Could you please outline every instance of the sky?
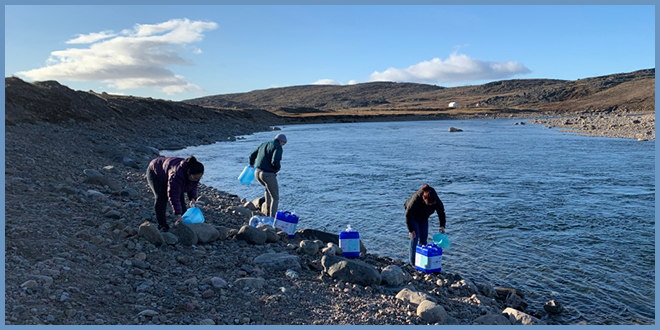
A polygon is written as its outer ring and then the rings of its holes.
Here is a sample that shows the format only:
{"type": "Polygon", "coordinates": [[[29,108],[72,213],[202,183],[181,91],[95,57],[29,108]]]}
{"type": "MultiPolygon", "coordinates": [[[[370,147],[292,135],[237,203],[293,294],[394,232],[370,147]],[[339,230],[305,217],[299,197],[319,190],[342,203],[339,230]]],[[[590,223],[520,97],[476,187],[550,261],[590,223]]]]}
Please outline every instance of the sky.
{"type": "Polygon", "coordinates": [[[651,68],[655,68],[655,6],[596,6],[457,6],[435,5],[388,6],[382,5],[352,6],[202,6],[196,5],[118,6],[8,5],[5,9],[5,77],[15,76],[27,81],[55,80],[73,89],[179,101],[198,97],[298,85],[321,84],[347,85],[377,81],[412,82],[449,87],[481,84],[497,80],[542,78],[571,80],[651,68]]]}

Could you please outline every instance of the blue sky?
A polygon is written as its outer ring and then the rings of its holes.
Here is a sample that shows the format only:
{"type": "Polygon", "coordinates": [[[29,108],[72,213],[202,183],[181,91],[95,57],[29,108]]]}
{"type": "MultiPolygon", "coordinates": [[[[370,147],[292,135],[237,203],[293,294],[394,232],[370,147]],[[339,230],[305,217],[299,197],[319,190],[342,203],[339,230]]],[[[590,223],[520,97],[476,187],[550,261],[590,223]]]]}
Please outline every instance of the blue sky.
{"type": "Polygon", "coordinates": [[[213,95],[306,84],[350,84],[378,81],[414,82],[447,86],[474,85],[496,80],[543,78],[570,80],[655,67],[655,6],[304,6],[59,6],[5,6],[5,76],[17,76],[27,81],[55,80],[74,89],[177,100],[213,95]]]}

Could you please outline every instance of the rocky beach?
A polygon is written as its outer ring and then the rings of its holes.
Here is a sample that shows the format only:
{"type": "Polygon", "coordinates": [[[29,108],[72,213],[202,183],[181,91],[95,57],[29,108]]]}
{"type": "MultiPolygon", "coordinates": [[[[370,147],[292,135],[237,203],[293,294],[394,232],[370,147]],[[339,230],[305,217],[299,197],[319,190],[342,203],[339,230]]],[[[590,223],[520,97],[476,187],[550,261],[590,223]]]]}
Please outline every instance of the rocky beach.
{"type": "Polygon", "coordinates": [[[132,122],[140,130],[124,130],[109,122],[79,123],[72,120],[56,124],[45,122],[6,125],[5,319],[7,324],[471,324],[475,323],[498,324],[551,322],[543,310],[525,310],[524,294],[512,288],[500,288],[488,283],[475,283],[459,274],[436,273],[425,274],[394,260],[365,253],[357,261],[343,259],[338,254],[335,236],[310,229],[300,230],[293,239],[271,228],[261,229],[246,226],[252,214],[251,205],[245,199],[204,186],[201,191],[205,224],[196,228],[176,228],[163,235],[154,228],[153,197],[143,176],[149,160],[158,155],[156,145],[193,145],[202,142],[201,135],[214,134],[219,140],[270,128],[256,124],[237,129],[234,122],[212,123],[206,131],[196,123],[132,122]],[[162,139],[145,135],[153,126],[173,130],[162,139]],[[183,132],[196,132],[192,137],[183,132]]]}
{"type": "MultiPolygon", "coordinates": [[[[136,101],[130,98],[118,98],[109,110],[101,115],[81,112],[82,106],[64,106],[60,112],[43,94],[41,102],[23,103],[17,94],[6,93],[5,156],[5,322],[12,325],[53,324],[166,324],[239,325],[294,324],[298,325],[383,324],[568,324],[560,298],[549,298],[544,306],[529,306],[521,290],[476,282],[459,274],[441,273],[425,274],[399,261],[370,254],[367,245],[358,260],[342,258],[337,246],[337,235],[308,228],[299,229],[293,239],[269,226],[255,228],[246,225],[259,206],[255,196],[235,196],[201,184],[200,195],[205,224],[177,226],[165,234],[156,231],[153,198],[144,176],[147,165],[161,150],[226,141],[284,123],[282,118],[230,110],[208,111],[194,106],[182,114],[163,115],[157,107],[132,113],[116,104],[136,101]]],[[[654,140],[654,114],[609,113],[532,119],[528,123],[584,129],[584,134],[654,140]]],[[[71,104],[85,104],[86,100],[70,97],[71,104]]]]}

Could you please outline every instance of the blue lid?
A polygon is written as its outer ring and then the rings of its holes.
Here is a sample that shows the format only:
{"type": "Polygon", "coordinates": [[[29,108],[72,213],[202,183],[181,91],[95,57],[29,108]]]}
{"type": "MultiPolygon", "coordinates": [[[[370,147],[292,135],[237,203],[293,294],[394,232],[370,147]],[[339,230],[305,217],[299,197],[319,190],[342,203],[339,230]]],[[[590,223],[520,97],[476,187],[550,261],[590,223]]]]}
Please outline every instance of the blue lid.
{"type": "Polygon", "coordinates": [[[349,231],[351,232],[342,231],[341,233],[340,231],[339,238],[342,239],[355,239],[359,238],[359,233],[356,231],[349,231]]]}

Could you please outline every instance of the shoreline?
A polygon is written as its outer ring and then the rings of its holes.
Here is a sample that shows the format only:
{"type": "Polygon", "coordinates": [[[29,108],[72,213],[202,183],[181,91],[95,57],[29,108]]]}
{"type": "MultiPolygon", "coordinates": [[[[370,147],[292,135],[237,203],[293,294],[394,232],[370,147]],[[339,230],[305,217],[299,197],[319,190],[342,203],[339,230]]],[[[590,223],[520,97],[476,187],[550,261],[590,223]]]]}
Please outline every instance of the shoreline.
{"type": "Polygon", "coordinates": [[[365,286],[332,278],[323,269],[320,252],[311,255],[301,252],[301,238],[280,238],[277,242],[253,245],[236,238],[238,230],[250,220],[242,208],[246,201],[238,196],[202,185],[199,194],[205,196],[204,214],[207,220],[222,232],[218,240],[193,247],[179,244],[155,246],[136,234],[144,220],[153,220],[152,197],[143,175],[146,165],[160,150],[234,140],[236,136],[271,130],[271,126],[293,123],[251,123],[241,118],[222,118],[208,122],[159,119],[132,120],[130,126],[120,122],[74,122],[6,125],[6,205],[15,205],[6,209],[5,319],[8,324],[212,324],[330,324],[472,324],[478,322],[512,322],[497,317],[507,307],[515,307],[548,324],[585,324],[590,321],[565,313],[558,316],[545,312],[542,306],[526,306],[523,292],[509,288],[497,288],[491,283],[476,283],[457,274],[424,274],[396,260],[367,253],[361,260],[382,272],[389,264],[402,268],[404,281],[399,286],[373,285],[365,286]],[[445,309],[446,317],[438,322],[429,322],[418,313],[419,302],[396,298],[404,287],[423,293],[445,309]],[[254,264],[254,258],[270,252],[294,255],[299,261],[296,278],[286,277],[284,270],[271,271],[254,264]],[[262,287],[241,286],[245,278],[262,278],[262,287]],[[92,170],[99,172],[104,179],[89,180],[92,170]],[[220,278],[226,285],[215,286],[213,278],[220,278]]]}

